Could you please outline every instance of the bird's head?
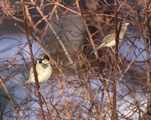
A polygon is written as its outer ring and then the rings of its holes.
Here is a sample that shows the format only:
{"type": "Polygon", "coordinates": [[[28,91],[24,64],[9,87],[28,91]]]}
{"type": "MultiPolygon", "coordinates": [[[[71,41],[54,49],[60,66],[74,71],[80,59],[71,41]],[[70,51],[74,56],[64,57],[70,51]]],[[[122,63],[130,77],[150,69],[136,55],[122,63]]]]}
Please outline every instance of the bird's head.
{"type": "Polygon", "coordinates": [[[130,23],[129,23],[125,21],[120,21],[118,24],[118,29],[127,29],[127,28],[130,23]]]}
{"type": "Polygon", "coordinates": [[[45,54],[41,54],[38,59],[37,61],[38,63],[42,63],[46,64],[49,63],[49,57],[45,54]]]}

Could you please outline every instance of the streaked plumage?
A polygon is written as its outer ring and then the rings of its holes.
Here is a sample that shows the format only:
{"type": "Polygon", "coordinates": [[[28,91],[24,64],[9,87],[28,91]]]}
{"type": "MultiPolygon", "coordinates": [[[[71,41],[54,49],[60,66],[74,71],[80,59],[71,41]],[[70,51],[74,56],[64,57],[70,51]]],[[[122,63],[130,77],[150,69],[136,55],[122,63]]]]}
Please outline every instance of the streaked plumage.
{"type": "MultiPolygon", "coordinates": [[[[115,38],[115,33],[114,29],[111,33],[106,35],[103,39],[101,44],[89,53],[91,54],[89,55],[92,55],[94,52],[103,47],[110,47],[115,46],[116,43],[115,38]]],[[[123,38],[127,30],[127,28],[129,24],[130,23],[128,23],[124,21],[121,22],[123,23],[119,22],[118,25],[118,29],[120,33],[119,34],[119,41],[120,43],[123,38]],[[119,29],[120,27],[120,31],[119,29]]]]}

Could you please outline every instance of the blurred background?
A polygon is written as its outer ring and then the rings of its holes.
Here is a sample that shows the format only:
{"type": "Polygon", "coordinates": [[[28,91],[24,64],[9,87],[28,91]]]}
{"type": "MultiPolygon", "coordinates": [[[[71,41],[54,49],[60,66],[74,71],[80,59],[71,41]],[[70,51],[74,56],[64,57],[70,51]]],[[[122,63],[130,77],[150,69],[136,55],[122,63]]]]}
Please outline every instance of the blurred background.
{"type": "Polygon", "coordinates": [[[150,30],[150,1],[146,0],[145,1],[133,0],[134,1],[124,0],[113,1],[107,0],[37,0],[1,0],[0,3],[0,85],[0,120],[11,120],[20,119],[29,120],[39,119],[52,120],[113,120],[149,120],[151,113],[151,104],[150,87],[151,83],[150,50],[151,39],[150,30]],[[22,85],[28,78],[28,73],[31,66],[32,55],[30,49],[32,49],[34,60],[42,53],[47,54],[54,69],[52,77],[46,82],[40,84],[40,90],[42,103],[40,103],[38,93],[34,84],[30,84],[27,88],[22,85]],[[118,59],[116,59],[115,48],[116,47],[110,48],[105,47],[98,50],[96,54],[90,55],[90,53],[94,48],[100,44],[104,36],[109,33],[109,31],[115,29],[115,21],[120,21],[123,20],[130,23],[124,39],[118,45],[118,59]]]}

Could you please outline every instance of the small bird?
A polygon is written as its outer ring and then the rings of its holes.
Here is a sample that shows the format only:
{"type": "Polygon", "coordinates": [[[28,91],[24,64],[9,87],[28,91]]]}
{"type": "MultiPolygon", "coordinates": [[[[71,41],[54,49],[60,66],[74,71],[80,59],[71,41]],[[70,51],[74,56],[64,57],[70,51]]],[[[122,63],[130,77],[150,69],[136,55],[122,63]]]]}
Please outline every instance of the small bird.
{"type": "MultiPolygon", "coordinates": [[[[91,55],[99,49],[103,47],[110,47],[115,46],[116,43],[115,38],[115,31],[114,30],[112,31],[104,37],[101,44],[100,45],[90,52],[90,56],[91,55]]],[[[122,21],[118,23],[118,32],[120,32],[119,35],[119,41],[120,43],[123,38],[127,30],[127,28],[129,24],[130,23],[124,22],[126,21],[122,21]]]]}
{"type": "MultiPolygon", "coordinates": [[[[41,54],[38,59],[36,63],[36,67],[37,75],[39,83],[44,82],[48,80],[52,74],[52,72],[53,70],[51,65],[49,61],[49,57],[45,54],[41,54]]],[[[29,79],[22,85],[25,86],[28,84],[36,82],[35,81],[35,77],[33,71],[33,67],[31,67],[30,70],[29,75],[29,79]]]]}

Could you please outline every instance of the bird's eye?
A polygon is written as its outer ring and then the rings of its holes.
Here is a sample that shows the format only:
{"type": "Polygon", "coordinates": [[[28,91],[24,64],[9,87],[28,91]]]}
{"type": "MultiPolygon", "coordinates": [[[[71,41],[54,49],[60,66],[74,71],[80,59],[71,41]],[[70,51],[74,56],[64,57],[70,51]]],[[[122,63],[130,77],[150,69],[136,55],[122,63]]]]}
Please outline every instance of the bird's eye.
{"type": "Polygon", "coordinates": [[[39,63],[42,63],[42,60],[44,59],[39,59],[39,63]]]}

